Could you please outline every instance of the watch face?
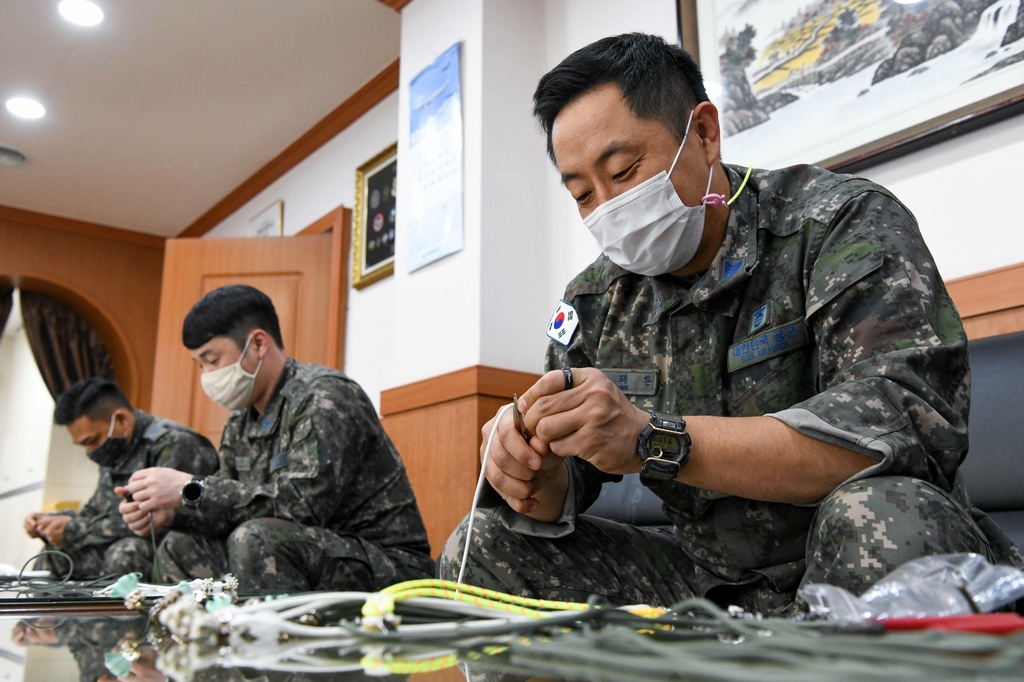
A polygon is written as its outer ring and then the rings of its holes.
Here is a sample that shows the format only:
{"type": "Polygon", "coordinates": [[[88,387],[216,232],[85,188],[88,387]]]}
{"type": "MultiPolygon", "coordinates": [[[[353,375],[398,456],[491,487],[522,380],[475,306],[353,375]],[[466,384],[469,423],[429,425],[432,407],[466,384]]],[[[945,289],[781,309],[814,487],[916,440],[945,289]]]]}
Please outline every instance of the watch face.
{"type": "Polygon", "coordinates": [[[658,457],[664,452],[675,454],[680,451],[678,436],[656,432],[651,439],[651,449],[652,455],[658,457]]]}

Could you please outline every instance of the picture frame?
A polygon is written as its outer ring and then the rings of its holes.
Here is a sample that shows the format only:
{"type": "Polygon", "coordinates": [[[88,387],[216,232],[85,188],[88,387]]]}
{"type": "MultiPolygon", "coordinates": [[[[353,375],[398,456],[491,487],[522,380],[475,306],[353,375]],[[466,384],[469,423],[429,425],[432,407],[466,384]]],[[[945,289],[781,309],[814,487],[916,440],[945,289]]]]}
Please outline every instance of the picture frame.
{"type": "Polygon", "coordinates": [[[396,223],[397,141],[357,168],[356,172],[355,203],[352,225],[352,286],[359,290],[394,273],[396,223]]]}
{"type": "Polygon", "coordinates": [[[1000,121],[1024,113],[1024,7],[1013,0],[950,0],[960,8],[959,16],[945,0],[923,0],[908,4],[885,0],[677,0],[680,44],[700,62],[705,81],[722,85],[722,94],[711,98],[719,108],[723,127],[723,160],[769,168],[808,163],[846,172],[855,172],[1000,121]],[[750,25],[755,35],[740,35],[750,25]],[[954,36],[949,24],[960,27],[954,36]],[[746,88],[737,73],[745,75],[746,88]]]}
{"type": "Polygon", "coordinates": [[[278,200],[261,211],[249,221],[250,229],[250,235],[254,237],[270,237],[283,235],[283,200],[278,200]]]}

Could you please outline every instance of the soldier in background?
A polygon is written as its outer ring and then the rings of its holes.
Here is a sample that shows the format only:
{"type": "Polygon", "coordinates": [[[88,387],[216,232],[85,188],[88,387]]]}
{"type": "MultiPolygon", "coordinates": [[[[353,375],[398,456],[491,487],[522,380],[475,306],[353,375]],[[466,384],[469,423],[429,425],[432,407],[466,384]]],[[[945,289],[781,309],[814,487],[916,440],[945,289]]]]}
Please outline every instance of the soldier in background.
{"type": "MultiPolygon", "coordinates": [[[[476,515],[465,582],[522,595],[578,601],[597,593],[616,603],[670,604],[695,595],[767,614],[792,610],[799,585],[822,581],[859,593],[909,559],[940,553],[977,552],[990,560],[1022,564],[1019,550],[985,514],[971,508],[956,471],[967,451],[970,378],[965,331],[912,215],[891,193],[869,181],[804,165],[769,172],[722,164],[718,112],[705,93],[699,69],[687,53],[655,36],[632,34],[603,39],[572,54],[539,81],[533,109],[547,136],[548,151],[603,254],[571,282],[550,324],[546,374],[522,397],[526,438],[507,414],[501,422],[486,474],[498,497],[476,515]],[[639,527],[581,515],[606,485],[634,472],[660,498],[674,529],[639,527]]],[[[467,519],[446,544],[441,561],[442,578],[458,576],[467,519]]]]}
{"type": "MultiPolygon", "coordinates": [[[[118,385],[108,379],[92,378],[77,382],[64,391],[56,401],[54,420],[57,425],[66,426],[75,444],[84,447],[89,458],[100,466],[99,483],[91,498],[79,511],[50,514],[36,512],[25,517],[24,528],[29,537],[45,539],[47,549],[57,549],[69,555],[74,562],[73,579],[139,572],[149,581],[153,559],[153,542],[132,532],[117,511],[121,500],[114,488],[124,485],[135,471],[152,467],[165,467],[201,477],[216,471],[218,462],[216,452],[207,439],[183,426],[134,409],[118,385]]],[[[68,571],[67,561],[58,555],[45,555],[40,564],[63,577],[68,571]]]]}
{"type": "Polygon", "coordinates": [[[203,479],[161,468],[138,471],[124,489],[135,499],[120,506],[126,522],[138,532],[146,532],[149,512],[158,526],[173,528],[158,552],[157,578],[169,582],[234,573],[244,591],[377,590],[400,581],[429,577],[434,573],[425,528],[401,460],[362,389],[342,373],[326,367],[298,362],[286,355],[276,312],[268,296],[248,285],[231,285],[210,292],[195,305],[184,321],[182,341],[202,371],[202,387],[209,397],[232,413],[224,429],[220,450],[221,468],[217,475],[203,479]]]}

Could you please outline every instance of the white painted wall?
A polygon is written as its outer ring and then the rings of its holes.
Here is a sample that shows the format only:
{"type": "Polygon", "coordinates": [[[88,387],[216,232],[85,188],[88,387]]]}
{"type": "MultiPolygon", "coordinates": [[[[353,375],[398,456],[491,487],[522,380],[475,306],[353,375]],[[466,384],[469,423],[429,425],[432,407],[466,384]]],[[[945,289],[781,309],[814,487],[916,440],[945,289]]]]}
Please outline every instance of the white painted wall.
{"type": "MultiPolygon", "coordinates": [[[[0,493],[43,481],[46,476],[54,403],[38,371],[22,325],[17,293],[14,295],[15,304],[0,340],[0,493]]],[[[20,521],[29,513],[40,510],[43,500],[43,489],[32,491],[0,500],[0,562],[19,567],[42,547],[41,541],[26,537],[20,521]]]]}
{"type": "Polygon", "coordinates": [[[1018,116],[864,171],[860,174],[887,187],[915,214],[941,275],[947,280],[1008,265],[1024,262],[1024,219],[1016,209],[1016,200],[1024,179],[1024,116],[1018,116]]]}
{"type": "MultiPolygon", "coordinates": [[[[540,76],[573,51],[603,36],[632,31],[656,33],[674,42],[677,33],[674,0],[417,0],[402,11],[400,89],[216,228],[210,236],[245,235],[250,217],[279,197],[285,200],[285,233],[292,234],[341,203],[352,206],[355,167],[397,138],[400,158],[408,153],[408,82],[454,42],[462,41],[465,249],[413,273],[405,274],[405,224],[408,178],[400,161],[396,275],[361,291],[350,290],[345,367],[379,406],[379,391],[477,364],[538,372],[542,369],[546,321],[569,281],[599,254],[596,244],[581,223],[573,203],[544,154],[544,141],[530,114],[532,92],[540,76]]],[[[947,279],[1024,261],[1024,242],[1017,217],[1005,207],[1024,174],[1024,117],[1018,117],[861,173],[894,191],[916,214],[941,271],[947,279]]]]}

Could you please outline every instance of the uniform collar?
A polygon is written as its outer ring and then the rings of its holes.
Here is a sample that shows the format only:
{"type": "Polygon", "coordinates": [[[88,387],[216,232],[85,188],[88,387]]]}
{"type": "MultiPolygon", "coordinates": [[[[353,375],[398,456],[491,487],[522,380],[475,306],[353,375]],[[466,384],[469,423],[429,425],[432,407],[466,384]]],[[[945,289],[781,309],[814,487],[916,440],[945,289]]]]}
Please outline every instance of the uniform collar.
{"type": "Polygon", "coordinates": [[[257,412],[253,406],[246,409],[246,432],[249,437],[264,437],[274,432],[286,398],[283,390],[286,384],[295,374],[296,361],[290,357],[286,362],[281,375],[262,413],[257,412]]]}
{"type": "MultiPolygon", "coordinates": [[[[750,182],[731,207],[722,244],[708,270],[694,278],[681,279],[668,275],[649,278],[654,303],[645,325],[655,324],[666,313],[677,307],[692,304],[697,308],[728,316],[734,316],[739,309],[744,284],[757,264],[757,239],[758,195],[755,187],[750,182]]],[[[738,190],[746,170],[723,164],[730,182],[731,194],[738,190]]]]}

